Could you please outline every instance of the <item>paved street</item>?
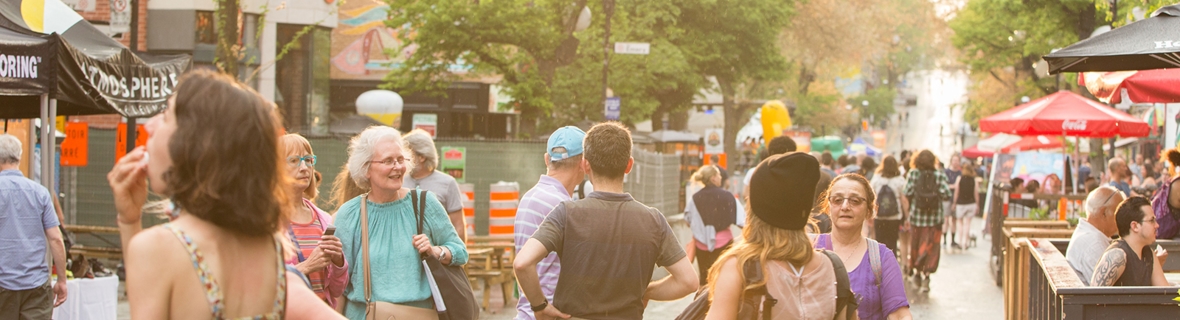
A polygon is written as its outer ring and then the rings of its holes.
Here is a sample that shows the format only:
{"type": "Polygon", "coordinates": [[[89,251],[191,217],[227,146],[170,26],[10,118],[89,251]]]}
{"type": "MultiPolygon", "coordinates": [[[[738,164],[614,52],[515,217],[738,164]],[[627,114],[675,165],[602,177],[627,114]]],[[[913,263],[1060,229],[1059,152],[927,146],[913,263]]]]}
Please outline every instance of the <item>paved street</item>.
{"type": "MultiPolygon", "coordinates": [[[[1002,289],[994,284],[993,280],[988,274],[989,270],[987,264],[990,245],[990,239],[979,239],[974,247],[961,251],[943,251],[939,271],[932,275],[930,285],[931,291],[927,293],[919,293],[912,284],[907,281],[906,289],[914,319],[990,320],[1003,318],[1002,289]]],[[[680,300],[668,302],[651,302],[645,312],[645,319],[674,319],[691,301],[691,296],[680,300]]],[[[498,310],[494,308],[501,305],[500,294],[493,294],[492,302],[493,310],[482,314],[480,319],[512,319],[514,314],[510,307],[506,310],[498,310]]],[[[981,219],[973,219],[973,232],[978,234],[982,227],[981,219]]]]}
{"type": "MultiPolygon", "coordinates": [[[[988,262],[990,239],[979,238],[976,245],[966,250],[950,252],[944,249],[939,271],[932,275],[929,293],[918,293],[908,281],[906,289],[914,319],[949,319],[964,320],[1001,319],[1003,312],[1002,291],[989,275],[988,262]]],[[[963,72],[925,71],[911,74],[903,92],[918,96],[917,106],[899,108],[898,112],[908,112],[907,121],[896,121],[888,128],[889,134],[887,152],[896,154],[903,149],[913,150],[928,148],[945,161],[955,151],[961,149],[956,131],[961,125],[961,109],[951,109],[953,105],[964,102],[968,81],[963,72]]],[[[489,310],[482,311],[480,319],[513,319],[516,299],[510,297],[506,305],[498,287],[492,287],[489,310]]],[[[691,302],[692,296],[680,300],[667,302],[651,302],[643,315],[648,319],[673,319],[691,302]]],[[[124,299],[119,306],[119,319],[129,319],[129,309],[124,299]]],[[[982,219],[973,219],[973,232],[979,234],[982,227],[982,219]]],[[[482,287],[476,286],[477,299],[482,299],[482,287]]],[[[965,142],[968,146],[975,143],[975,137],[968,137],[965,142]]]]}

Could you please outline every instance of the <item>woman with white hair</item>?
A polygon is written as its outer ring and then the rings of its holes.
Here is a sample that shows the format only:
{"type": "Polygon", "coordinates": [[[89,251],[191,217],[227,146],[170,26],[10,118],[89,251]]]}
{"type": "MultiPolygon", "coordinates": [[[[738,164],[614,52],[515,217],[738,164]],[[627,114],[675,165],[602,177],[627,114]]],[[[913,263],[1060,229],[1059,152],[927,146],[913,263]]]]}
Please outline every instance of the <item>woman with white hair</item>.
{"type": "Polygon", "coordinates": [[[428,193],[421,205],[424,218],[422,234],[417,234],[418,225],[410,192],[403,184],[404,175],[411,170],[412,164],[406,157],[405,144],[398,130],[385,126],[375,126],[367,129],[350,141],[347,169],[356,185],[369,192],[352,199],[343,204],[336,213],[337,234],[343,244],[346,261],[355,270],[344,293],[343,312],[348,319],[366,319],[367,300],[377,303],[380,309],[390,308],[398,318],[415,319],[438,319],[431,300],[431,290],[419,259],[419,254],[427,254],[449,265],[464,265],[467,261],[467,253],[464,245],[447,219],[445,210],[433,193],[428,193]],[[362,235],[368,233],[368,266],[362,261],[362,235]],[[367,232],[362,229],[362,214],[366,216],[367,232]]]}
{"type": "Polygon", "coordinates": [[[461,240],[466,241],[466,223],[463,213],[463,202],[464,196],[455,178],[445,173],[436,170],[438,166],[438,153],[431,135],[425,131],[418,128],[402,136],[410,152],[413,165],[409,175],[404,176],[404,188],[427,190],[434,194],[442,204],[461,240]]]}

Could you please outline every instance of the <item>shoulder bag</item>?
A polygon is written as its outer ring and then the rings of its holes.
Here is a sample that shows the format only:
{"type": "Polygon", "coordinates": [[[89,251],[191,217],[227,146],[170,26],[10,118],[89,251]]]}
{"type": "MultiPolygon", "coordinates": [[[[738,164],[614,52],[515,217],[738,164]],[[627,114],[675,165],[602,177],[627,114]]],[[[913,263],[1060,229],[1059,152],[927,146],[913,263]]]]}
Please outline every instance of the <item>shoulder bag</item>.
{"type": "MultiPolygon", "coordinates": [[[[438,319],[445,320],[474,320],[478,318],[480,308],[476,301],[465,270],[460,266],[447,265],[427,254],[421,254],[422,263],[432,286],[438,319]]],[[[424,234],[425,196],[427,191],[412,190],[411,195],[417,222],[417,229],[419,234],[424,234]]],[[[431,234],[431,239],[435,239],[435,235],[431,234]]]]}

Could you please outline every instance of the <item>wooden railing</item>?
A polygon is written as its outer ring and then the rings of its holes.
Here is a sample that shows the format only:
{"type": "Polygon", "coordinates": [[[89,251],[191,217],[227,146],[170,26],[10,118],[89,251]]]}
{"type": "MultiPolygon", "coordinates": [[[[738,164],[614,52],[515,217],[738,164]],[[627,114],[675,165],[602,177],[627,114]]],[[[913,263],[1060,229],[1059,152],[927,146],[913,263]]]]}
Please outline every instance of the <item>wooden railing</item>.
{"type": "MultiPolygon", "coordinates": [[[[1010,238],[1006,252],[1004,280],[1005,290],[1005,319],[1053,320],[1062,319],[1173,319],[1180,315],[1180,306],[1174,300],[1180,287],[1086,287],[1059,249],[1063,246],[1068,246],[1068,241],[1037,238],[1010,238]]],[[[1165,266],[1180,263],[1180,259],[1169,258],[1165,266]]],[[[1175,241],[1160,243],[1172,247],[1180,247],[1175,241]]],[[[1177,270],[1166,268],[1165,272],[1177,270]]]]}

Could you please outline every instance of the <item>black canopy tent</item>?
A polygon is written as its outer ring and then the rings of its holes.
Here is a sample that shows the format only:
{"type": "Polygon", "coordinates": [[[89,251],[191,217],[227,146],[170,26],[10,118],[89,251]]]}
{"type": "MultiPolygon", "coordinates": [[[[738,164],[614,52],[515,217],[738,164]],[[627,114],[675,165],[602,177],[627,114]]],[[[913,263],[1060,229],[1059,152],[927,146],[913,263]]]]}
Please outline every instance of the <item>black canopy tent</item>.
{"type": "MultiPolygon", "coordinates": [[[[45,129],[59,115],[115,114],[130,118],[153,116],[164,108],[179,76],[190,67],[191,57],[186,55],[154,56],[136,53],[104,34],[63,3],[56,0],[16,0],[0,2],[0,118],[40,118],[45,129]],[[22,10],[22,7],[39,7],[43,10],[22,10]]],[[[53,191],[52,178],[55,148],[52,144],[46,144],[41,156],[42,184],[53,191]]],[[[53,141],[53,130],[42,130],[41,141],[53,141]]]]}
{"type": "Polygon", "coordinates": [[[1159,8],[1150,18],[1134,22],[1078,42],[1045,56],[1044,60],[1048,63],[1050,74],[1066,72],[1114,71],[1160,69],[1180,67],[1180,4],[1159,8]]]}

